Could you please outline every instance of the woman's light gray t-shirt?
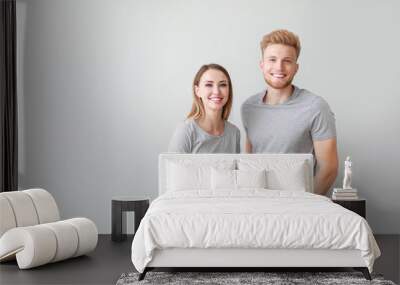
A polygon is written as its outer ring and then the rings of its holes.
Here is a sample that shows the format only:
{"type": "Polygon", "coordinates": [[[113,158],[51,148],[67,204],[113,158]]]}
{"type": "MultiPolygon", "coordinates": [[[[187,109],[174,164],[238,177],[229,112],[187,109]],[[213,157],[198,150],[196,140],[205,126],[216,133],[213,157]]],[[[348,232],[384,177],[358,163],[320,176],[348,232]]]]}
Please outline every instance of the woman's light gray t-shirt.
{"type": "Polygon", "coordinates": [[[269,105],[262,102],[267,90],[265,90],[249,98],[243,103],[241,111],[243,124],[246,134],[252,145],[252,149],[253,153],[314,153],[313,141],[317,141],[336,138],[335,117],[328,104],[324,99],[304,89],[301,89],[295,86],[293,93],[286,102],[276,105],[269,105]]]}
{"type": "Polygon", "coordinates": [[[240,153],[240,130],[234,125],[225,120],[224,133],[218,136],[211,135],[205,131],[192,119],[188,119],[178,125],[170,142],[168,150],[170,152],[185,153],[240,153]]]}

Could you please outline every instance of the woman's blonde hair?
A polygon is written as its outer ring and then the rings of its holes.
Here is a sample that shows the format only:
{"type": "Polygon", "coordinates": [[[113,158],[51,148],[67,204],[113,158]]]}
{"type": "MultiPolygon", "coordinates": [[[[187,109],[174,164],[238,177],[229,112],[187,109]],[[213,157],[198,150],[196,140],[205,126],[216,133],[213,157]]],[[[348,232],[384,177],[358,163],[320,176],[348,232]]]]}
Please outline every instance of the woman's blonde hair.
{"type": "Polygon", "coordinates": [[[211,64],[203,65],[198,71],[195,76],[193,82],[192,88],[193,94],[193,101],[191,110],[187,117],[188,118],[198,119],[204,117],[205,114],[204,105],[201,99],[196,94],[195,90],[196,86],[199,86],[200,79],[205,72],[212,69],[221,71],[227,77],[229,89],[228,99],[222,110],[222,119],[227,120],[230,114],[232,106],[233,93],[231,79],[226,69],[220,65],[211,63],[211,64]]]}

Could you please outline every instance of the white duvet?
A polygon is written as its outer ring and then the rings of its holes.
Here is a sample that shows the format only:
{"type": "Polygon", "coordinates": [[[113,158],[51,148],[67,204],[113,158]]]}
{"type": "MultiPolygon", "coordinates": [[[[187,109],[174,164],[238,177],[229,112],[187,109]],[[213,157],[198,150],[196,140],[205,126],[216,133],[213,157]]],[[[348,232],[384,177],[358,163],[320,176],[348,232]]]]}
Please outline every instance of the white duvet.
{"type": "Polygon", "coordinates": [[[133,240],[132,249],[132,261],[136,269],[141,273],[152,258],[154,249],[175,248],[260,248],[343,249],[359,249],[371,273],[374,261],[379,256],[380,252],[368,223],[360,216],[334,203],[325,197],[305,192],[247,189],[236,191],[186,191],[172,192],[162,195],[153,202],[142,221],[133,240]]]}

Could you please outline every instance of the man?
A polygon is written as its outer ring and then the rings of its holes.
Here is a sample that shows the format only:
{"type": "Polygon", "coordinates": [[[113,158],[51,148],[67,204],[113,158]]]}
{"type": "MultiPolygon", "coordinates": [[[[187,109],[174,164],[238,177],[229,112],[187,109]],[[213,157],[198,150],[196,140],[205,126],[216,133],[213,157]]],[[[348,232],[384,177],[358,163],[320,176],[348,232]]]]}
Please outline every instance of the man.
{"type": "Polygon", "coordinates": [[[326,101],[320,97],[304,89],[301,89],[291,84],[299,66],[297,62],[300,51],[300,43],[298,37],[290,31],[284,30],[276,30],[264,36],[261,42],[262,57],[260,64],[267,86],[265,90],[247,99],[242,106],[242,119],[247,136],[245,151],[249,153],[314,153],[316,161],[314,183],[314,193],[325,195],[330,188],[336,178],[338,166],[335,120],[334,115],[326,101]]]}

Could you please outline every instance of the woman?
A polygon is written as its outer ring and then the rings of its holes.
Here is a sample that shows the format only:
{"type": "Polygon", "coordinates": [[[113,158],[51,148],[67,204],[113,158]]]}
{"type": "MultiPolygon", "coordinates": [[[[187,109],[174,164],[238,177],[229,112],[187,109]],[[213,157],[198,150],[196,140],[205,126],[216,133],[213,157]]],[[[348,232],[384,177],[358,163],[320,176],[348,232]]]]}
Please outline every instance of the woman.
{"type": "Polygon", "coordinates": [[[193,101],[192,108],[186,120],[178,126],[170,142],[169,148],[169,152],[190,153],[240,153],[240,132],[238,128],[227,121],[231,110],[233,97],[231,80],[227,71],[221,66],[217,64],[208,64],[201,67],[194,78],[193,85],[193,101]]]}

